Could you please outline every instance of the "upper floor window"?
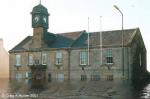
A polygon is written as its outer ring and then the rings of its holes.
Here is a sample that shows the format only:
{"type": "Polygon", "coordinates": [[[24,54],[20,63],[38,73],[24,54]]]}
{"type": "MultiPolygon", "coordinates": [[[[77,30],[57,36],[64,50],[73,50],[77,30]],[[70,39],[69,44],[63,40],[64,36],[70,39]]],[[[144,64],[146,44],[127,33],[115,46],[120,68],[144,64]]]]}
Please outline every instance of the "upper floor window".
{"type": "Polygon", "coordinates": [[[113,62],[113,60],[112,49],[108,49],[107,52],[106,56],[106,60],[107,64],[112,64],[113,62]]]}
{"type": "Polygon", "coordinates": [[[33,65],[33,55],[31,54],[29,54],[28,63],[29,65],[33,65]]]}
{"type": "Polygon", "coordinates": [[[56,65],[58,65],[62,64],[62,52],[58,51],[56,53],[56,65]]]}
{"type": "Polygon", "coordinates": [[[48,54],[44,53],[42,55],[42,64],[45,65],[47,64],[47,55],[48,54]]]}
{"type": "Polygon", "coordinates": [[[81,52],[80,53],[80,65],[87,65],[88,61],[88,55],[87,51],[83,51],[81,52]]]}
{"type": "Polygon", "coordinates": [[[16,66],[21,66],[21,55],[17,54],[16,55],[16,66]]]}

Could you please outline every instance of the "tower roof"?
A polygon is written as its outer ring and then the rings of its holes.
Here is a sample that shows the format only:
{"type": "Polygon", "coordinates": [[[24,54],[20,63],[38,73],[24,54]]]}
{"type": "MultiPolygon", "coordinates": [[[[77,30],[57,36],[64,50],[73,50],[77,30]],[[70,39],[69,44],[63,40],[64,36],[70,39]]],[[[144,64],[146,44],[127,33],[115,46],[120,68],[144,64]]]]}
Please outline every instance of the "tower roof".
{"type": "Polygon", "coordinates": [[[35,6],[32,11],[31,14],[35,14],[39,13],[47,15],[49,15],[47,8],[45,7],[41,4],[40,4],[36,6],[35,6]]]}

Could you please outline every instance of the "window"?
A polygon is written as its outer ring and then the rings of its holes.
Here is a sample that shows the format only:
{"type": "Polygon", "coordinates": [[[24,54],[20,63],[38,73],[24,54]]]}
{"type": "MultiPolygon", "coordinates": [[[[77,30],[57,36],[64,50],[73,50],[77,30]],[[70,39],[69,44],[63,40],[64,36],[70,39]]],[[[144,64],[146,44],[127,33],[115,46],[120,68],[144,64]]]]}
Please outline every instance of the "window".
{"type": "Polygon", "coordinates": [[[26,72],[25,75],[26,78],[31,78],[32,76],[31,72],[26,72]]]}
{"type": "Polygon", "coordinates": [[[56,53],[56,65],[58,65],[62,64],[62,53],[58,51],[56,53]]]}
{"type": "Polygon", "coordinates": [[[16,66],[21,66],[21,55],[17,54],[16,57],[16,66]]]}
{"type": "Polygon", "coordinates": [[[29,74],[28,76],[28,72],[25,73],[25,78],[28,78],[29,74]]]}
{"type": "Polygon", "coordinates": [[[22,74],[20,73],[16,73],[16,80],[20,81],[22,78],[22,74]]]}
{"type": "Polygon", "coordinates": [[[91,75],[91,79],[92,81],[96,81],[100,80],[100,75],[91,75]]]}
{"type": "Polygon", "coordinates": [[[107,51],[106,60],[107,64],[112,64],[113,62],[112,49],[108,49],[107,51]]]}
{"type": "Polygon", "coordinates": [[[81,81],[83,81],[87,80],[87,75],[81,75],[81,81]]]}
{"type": "Polygon", "coordinates": [[[47,63],[47,55],[48,54],[44,53],[42,55],[42,65],[46,65],[47,63]]]}
{"type": "Polygon", "coordinates": [[[29,54],[28,63],[29,65],[33,65],[33,55],[31,54],[29,54]]]}
{"type": "Polygon", "coordinates": [[[112,81],[113,79],[113,75],[106,75],[106,79],[109,81],[112,81]]]}
{"type": "Polygon", "coordinates": [[[58,74],[58,79],[57,77],[58,81],[62,82],[63,80],[64,82],[64,74],[58,74]]]}
{"type": "Polygon", "coordinates": [[[80,65],[87,65],[88,61],[88,55],[87,51],[82,51],[84,52],[80,52],[80,65]]]}

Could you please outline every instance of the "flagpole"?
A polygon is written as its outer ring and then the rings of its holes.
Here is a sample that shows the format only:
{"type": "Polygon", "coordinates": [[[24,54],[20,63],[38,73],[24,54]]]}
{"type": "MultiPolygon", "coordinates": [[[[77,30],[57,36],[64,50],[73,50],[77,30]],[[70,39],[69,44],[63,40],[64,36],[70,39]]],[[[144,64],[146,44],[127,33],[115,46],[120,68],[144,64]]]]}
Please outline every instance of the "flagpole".
{"type": "Polygon", "coordinates": [[[88,66],[89,64],[89,60],[90,62],[89,55],[89,16],[88,19],[88,66]]]}
{"type": "Polygon", "coordinates": [[[100,64],[102,65],[102,54],[103,56],[102,51],[102,16],[100,16],[100,61],[101,63],[100,64]]]}

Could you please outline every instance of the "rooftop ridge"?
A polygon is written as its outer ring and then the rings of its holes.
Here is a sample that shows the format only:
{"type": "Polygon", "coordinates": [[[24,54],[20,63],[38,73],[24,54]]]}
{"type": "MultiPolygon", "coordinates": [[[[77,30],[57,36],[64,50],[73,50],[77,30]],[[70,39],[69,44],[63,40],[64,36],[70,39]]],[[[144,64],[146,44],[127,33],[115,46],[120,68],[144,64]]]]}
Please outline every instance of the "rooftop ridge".
{"type": "MultiPolygon", "coordinates": [[[[110,30],[98,31],[89,32],[91,33],[104,32],[111,32],[118,31],[122,31],[122,30],[120,29],[116,29],[114,30],[110,30]]],[[[136,28],[132,28],[124,29],[123,30],[124,31],[130,30],[134,30],[139,29],[137,26],[136,28]]]]}
{"type": "Polygon", "coordinates": [[[80,31],[74,31],[68,32],[56,33],[59,34],[65,34],[74,33],[77,32],[75,33],[79,32],[77,33],[85,32],[87,30],[82,30],[80,31]]]}

